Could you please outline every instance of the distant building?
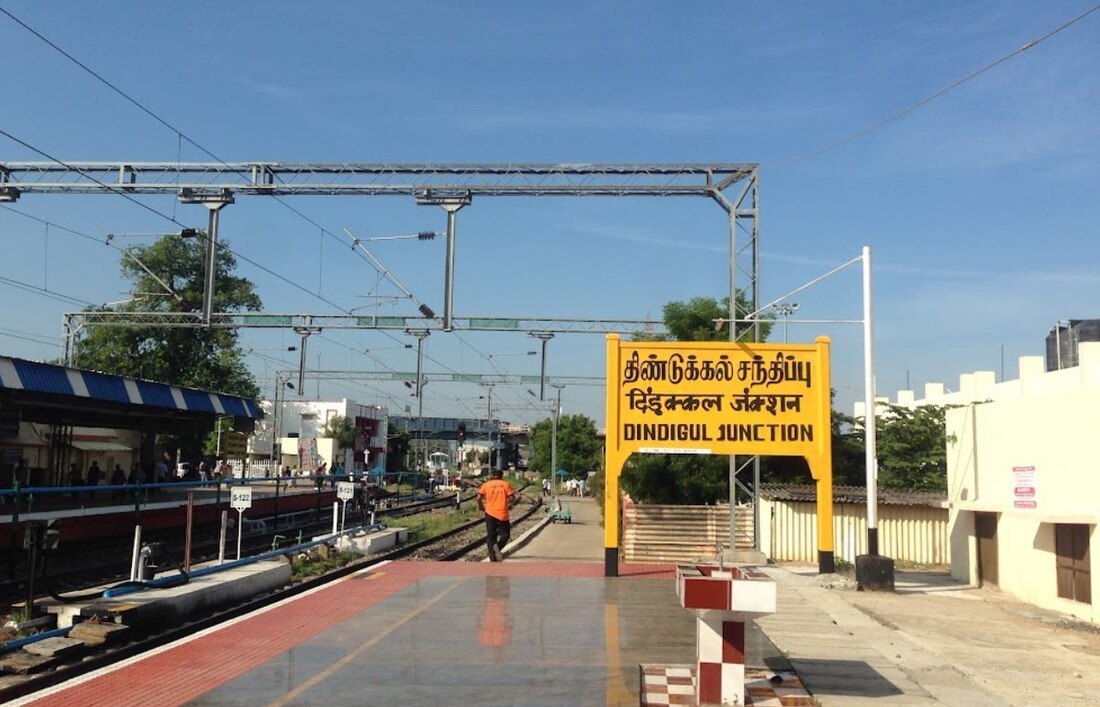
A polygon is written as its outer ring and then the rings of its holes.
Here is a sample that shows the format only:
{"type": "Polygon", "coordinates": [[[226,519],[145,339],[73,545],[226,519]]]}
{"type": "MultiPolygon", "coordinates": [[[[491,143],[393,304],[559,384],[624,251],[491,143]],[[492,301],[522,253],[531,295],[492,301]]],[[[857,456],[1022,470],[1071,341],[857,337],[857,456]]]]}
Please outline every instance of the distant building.
{"type": "Polygon", "coordinates": [[[1100,341],[1100,319],[1088,319],[1086,320],[1061,320],[1055,324],[1046,338],[1046,371],[1052,371],[1077,366],[1079,362],[1078,346],[1082,342],[1095,342],[1100,341]]]}
{"type": "MultiPolygon", "coordinates": [[[[911,407],[927,404],[949,405],[946,415],[949,556],[952,577],[971,584],[996,588],[1022,601],[1100,624],[1093,597],[1100,596],[1100,553],[1091,553],[1091,546],[1100,542],[1100,471],[1096,451],[1096,426],[1100,416],[1100,343],[1083,339],[1092,329],[1071,321],[1058,332],[1058,346],[1067,333],[1074,334],[1072,360],[1062,348],[1062,369],[1050,370],[1051,346],[1046,356],[1027,356],[1019,358],[1019,378],[996,383],[992,370],[961,375],[957,391],[945,392],[941,384],[927,384],[924,399],[916,399],[913,391],[899,391],[896,404],[911,407]]],[[[858,406],[856,416],[863,416],[863,406],[858,406]]]]}
{"type": "Polygon", "coordinates": [[[317,401],[280,399],[277,415],[272,401],[260,402],[266,416],[249,443],[250,458],[253,462],[266,460],[274,463],[273,456],[279,456],[279,465],[312,470],[322,462],[331,466],[340,461],[347,471],[368,471],[386,465],[388,411],[384,406],[359,404],[353,400],[317,401]],[[353,449],[347,450],[346,458],[341,456],[335,448],[332,439],[321,438],[322,431],[329,421],[336,416],[349,418],[359,432],[353,449]],[[278,438],[278,448],[273,450],[272,439],[278,438]]]}

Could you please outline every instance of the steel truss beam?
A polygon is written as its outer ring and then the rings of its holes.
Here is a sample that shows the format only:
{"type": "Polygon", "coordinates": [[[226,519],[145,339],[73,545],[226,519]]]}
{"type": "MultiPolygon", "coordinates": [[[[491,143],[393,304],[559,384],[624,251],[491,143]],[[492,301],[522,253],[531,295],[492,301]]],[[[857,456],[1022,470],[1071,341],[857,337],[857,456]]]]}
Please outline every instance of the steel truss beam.
{"type": "Polygon", "coordinates": [[[151,162],[0,162],[0,186],[12,201],[24,193],[92,193],[175,194],[188,199],[225,194],[254,195],[408,195],[426,199],[465,198],[473,196],[701,196],[714,198],[730,186],[756,174],[757,164],[451,164],[220,162],[198,163],[151,162]]]}
{"type": "MultiPolygon", "coordinates": [[[[439,382],[514,385],[527,385],[540,383],[543,379],[540,375],[453,373],[441,372],[437,373],[423,373],[424,383],[439,382]]],[[[309,370],[307,376],[310,380],[331,381],[379,381],[412,382],[416,380],[416,372],[344,370],[309,370]]],[[[588,376],[549,376],[545,378],[547,385],[558,386],[603,386],[607,383],[604,377],[588,376]]],[[[294,375],[297,371],[290,371],[284,375],[294,375]]]]}
{"type": "MultiPolygon", "coordinates": [[[[139,326],[173,328],[217,328],[316,329],[358,329],[443,331],[441,321],[428,319],[419,314],[406,316],[291,314],[257,313],[213,313],[209,324],[204,323],[202,312],[135,312],[106,310],[64,313],[67,331],[72,332],[91,326],[124,327],[139,326]]],[[[522,317],[456,317],[454,329],[468,331],[582,333],[604,334],[609,333],[636,334],[662,332],[666,329],[660,320],[534,318],[522,317]]]]}

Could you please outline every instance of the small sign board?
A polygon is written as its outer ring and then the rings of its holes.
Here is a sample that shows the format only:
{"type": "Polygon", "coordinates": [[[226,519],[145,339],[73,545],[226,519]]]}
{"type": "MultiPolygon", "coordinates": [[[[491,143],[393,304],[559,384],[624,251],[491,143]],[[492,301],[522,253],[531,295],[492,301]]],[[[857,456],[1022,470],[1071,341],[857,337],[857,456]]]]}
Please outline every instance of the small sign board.
{"type": "Polygon", "coordinates": [[[241,486],[239,487],[234,487],[231,493],[231,507],[240,511],[251,508],[252,504],[252,487],[248,486],[241,486]]]}
{"type": "Polygon", "coordinates": [[[220,442],[220,451],[224,454],[235,456],[244,456],[247,452],[248,434],[232,431],[227,431],[222,434],[220,442]]]}
{"type": "Polygon", "coordinates": [[[1012,468],[1013,476],[1013,507],[1020,509],[1037,509],[1036,479],[1036,470],[1034,466],[1017,466],[1012,468]]]}
{"type": "Polygon", "coordinates": [[[346,501],[352,500],[354,496],[354,482],[338,482],[337,487],[337,496],[339,500],[346,501]]]}

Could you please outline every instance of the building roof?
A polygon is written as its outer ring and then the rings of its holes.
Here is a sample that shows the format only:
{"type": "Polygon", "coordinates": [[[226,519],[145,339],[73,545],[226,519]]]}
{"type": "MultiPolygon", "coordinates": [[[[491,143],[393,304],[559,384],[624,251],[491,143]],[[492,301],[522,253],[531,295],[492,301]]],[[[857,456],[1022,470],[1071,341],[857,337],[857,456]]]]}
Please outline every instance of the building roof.
{"type": "MultiPolygon", "coordinates": [[[[878,504],[883,505],[915,505],[939,507],[946,507],[947,499],[945,492],[902,491],[879,488],[877,494],[878,504]]],[[[769,500],[795,502],[816,502],[816,486],[809,484],[796,485],[780,484],[761,484],[760,497],[769,500]]],[[[833,486],[833,503],[865,504],[867,500],[866,488],[862,486],[833,486]]]]}
{"type": "Polygon", "coordinates": [[[251,399],[114,375],[9,357],[0,356],[0,399],[8,401],[0,407],[23,409],[23,420],[33,420],[29,413],[46,418],[38,421],[57,421],[65,424],[104,425],[101,415],[111,414],[131,416],[166,417],[227,415],[246,420],[260,419],[263,414],[256,402],[251,399]]]}

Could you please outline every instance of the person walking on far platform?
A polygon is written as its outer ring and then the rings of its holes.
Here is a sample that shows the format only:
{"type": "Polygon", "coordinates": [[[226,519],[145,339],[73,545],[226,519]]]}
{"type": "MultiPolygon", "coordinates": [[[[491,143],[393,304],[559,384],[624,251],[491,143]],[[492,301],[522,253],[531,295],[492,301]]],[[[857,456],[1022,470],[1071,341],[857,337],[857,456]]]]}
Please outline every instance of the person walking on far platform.
{"type": "Polygon", "coordinates": [[[477,499],[478,507],[484,514],[487,536],[486,541],[490,560],[494,562],[503,561],[501,550],[510,540],[510,508],[515,505],[517,498],[509,482],[503,480],[503,471],[495,468],[491,473],[491,479],[479,487],[477,499]]]}

